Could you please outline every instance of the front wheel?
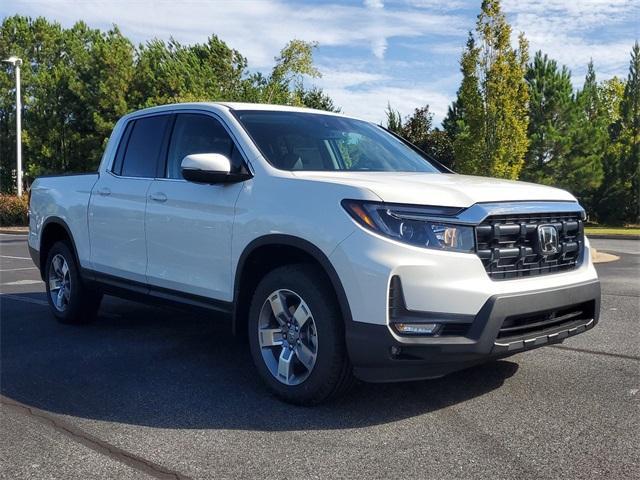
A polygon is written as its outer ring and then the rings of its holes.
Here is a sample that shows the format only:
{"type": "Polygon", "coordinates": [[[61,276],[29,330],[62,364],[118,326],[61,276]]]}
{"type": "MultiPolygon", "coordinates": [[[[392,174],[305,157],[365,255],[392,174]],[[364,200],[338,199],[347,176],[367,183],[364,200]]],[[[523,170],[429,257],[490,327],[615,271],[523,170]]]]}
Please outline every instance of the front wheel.
{"type": "Polygon", "coordinates": [[[311,405],[320,403],[340,394],[350,383],[352,375],[344,341],[344,322],[333,291],[320,270],[311,265],[301,264],[280,267],[267,274],[258,285],[250,305],[249,334],[251,354],[261,377],[275,394],[286,401],[297,404],[311,405]]]}
{"type": "Polygon", "coordinates": [[[88,323],[94,320],[102,298],[102,294],[87,287],[82,281],[75,257],[66,242],[61,241],[54,244],[48,254],[45,266],[45,280],[48,301],[53,314],[59,322],[67,324],[79,324],[88,323]]]}

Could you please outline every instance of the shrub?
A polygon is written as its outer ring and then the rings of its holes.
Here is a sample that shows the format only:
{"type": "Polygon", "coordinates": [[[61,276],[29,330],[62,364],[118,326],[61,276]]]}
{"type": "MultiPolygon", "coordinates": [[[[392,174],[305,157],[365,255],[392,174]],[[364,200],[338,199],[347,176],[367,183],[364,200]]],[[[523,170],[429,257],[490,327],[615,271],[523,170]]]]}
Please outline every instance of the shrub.
{"type": "Polygon", "coordinates": [[[0,226],[26,226],[28,222],[27,214],[28,210],[28,196],[24,195],[20,198],[13,195],[0,194],[0,226]]]}

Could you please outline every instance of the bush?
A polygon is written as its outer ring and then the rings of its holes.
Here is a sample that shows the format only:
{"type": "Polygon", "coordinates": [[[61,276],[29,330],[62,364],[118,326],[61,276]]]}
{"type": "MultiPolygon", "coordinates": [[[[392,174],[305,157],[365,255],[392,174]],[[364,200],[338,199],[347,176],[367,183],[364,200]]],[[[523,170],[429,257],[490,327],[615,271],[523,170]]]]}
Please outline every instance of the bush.
{"type": "Polygon", "coordinates": [[[0,194],[0,226],[24,226],[28,225],[28,220],[27,216],[28,208],[28,196],[24,195],[20,198],[13,195],[0,194]]]}

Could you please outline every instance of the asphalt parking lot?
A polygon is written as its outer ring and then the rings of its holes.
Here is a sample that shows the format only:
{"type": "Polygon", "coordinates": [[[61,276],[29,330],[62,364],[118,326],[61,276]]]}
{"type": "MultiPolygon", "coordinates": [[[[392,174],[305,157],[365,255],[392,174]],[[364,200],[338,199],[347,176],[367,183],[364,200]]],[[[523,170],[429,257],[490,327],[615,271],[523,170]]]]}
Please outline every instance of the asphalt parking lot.
{"type": "Polygon", "coordinates": [[[106,297],[97,323],[82,327],[58,325],[48,313],[43,286],[26,250],[26,236],[0,235],[0,478],[179,478],[368,478],[598,478],[619,479],[640,478],[640,241],[593,240],[597,249],[621,256],[619,261],[597,265],[603,288],[602,316],[599,326],[558,346],[547,347],[431,381],[382,385],[358,384],[346,397],[332,404],[314,408],[292,407],[271,398],[254,372],[246,345],[230,336],[228,324],[177,310],[145,306],[106,297]]]}

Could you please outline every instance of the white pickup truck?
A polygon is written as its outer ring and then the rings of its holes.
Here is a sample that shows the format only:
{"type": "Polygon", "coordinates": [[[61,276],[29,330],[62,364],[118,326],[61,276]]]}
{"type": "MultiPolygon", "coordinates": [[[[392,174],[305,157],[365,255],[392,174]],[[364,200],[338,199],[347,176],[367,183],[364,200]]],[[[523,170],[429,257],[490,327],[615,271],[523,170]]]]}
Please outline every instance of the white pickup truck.
{"type": "Polygon", "coordinates": [[[116,124],[97,173],[39,178],[31,188],[29,248],[44,280],[52,313],[63,323],[83,323],[95,318],[103,293],[156,302],[164,301],[230,314],[234,332],[246,335],[256,367],[269,388],[284,400],[301,404],[316,404],[341,393],[354,377],[373,382],[433,378],[488,360],[558,342],[593,327],[599,319],[600,287],[583,230],[584,211],[570,193],[545,186],[455,174],[400,138],[377,125],[337,114],[290,107],[227,103],[198,103],[161,106],[128,114],[116,124]]]}

